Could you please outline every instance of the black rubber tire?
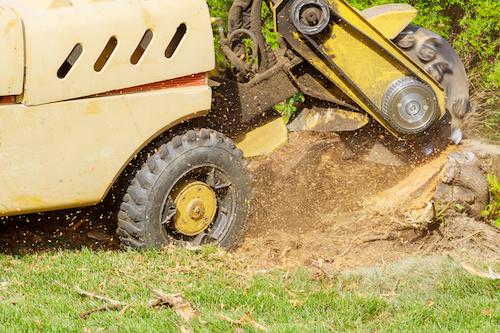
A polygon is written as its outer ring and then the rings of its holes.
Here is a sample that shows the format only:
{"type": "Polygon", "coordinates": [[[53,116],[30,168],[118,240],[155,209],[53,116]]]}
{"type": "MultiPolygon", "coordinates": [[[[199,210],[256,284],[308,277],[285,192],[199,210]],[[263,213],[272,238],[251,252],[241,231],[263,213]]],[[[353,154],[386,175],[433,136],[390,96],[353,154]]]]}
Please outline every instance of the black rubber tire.
{"type": "Polygon", "coordinates": [[[117,234],[123,248],[158,248],[173,244],[190,245],[189,241],[178,240],[167,231],[161,224],[161,216],[165,199],[180,179],[194,168],[207,166],[216,167],[224,172],[229,179],[236,195],[229,219],[227,231],[218,239],[212,241],[225,249],[231,249],[236,246],[245,229],[249,211],[249,203],[252,195],[251,180],[243,154],[230,139],[215,131],[207,129],[189,131],[183,135],[177,136],[159,148],[146,162],[133,179],[125,195],[119,211],[117,234]]]}

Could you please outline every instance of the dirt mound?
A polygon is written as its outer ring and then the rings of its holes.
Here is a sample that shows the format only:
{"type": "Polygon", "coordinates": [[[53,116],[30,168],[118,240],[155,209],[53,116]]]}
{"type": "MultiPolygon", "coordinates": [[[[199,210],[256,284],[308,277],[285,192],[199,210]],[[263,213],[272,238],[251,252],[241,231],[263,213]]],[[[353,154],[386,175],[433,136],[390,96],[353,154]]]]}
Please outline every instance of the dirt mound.
{"type": "MultiPolygon", "coordinates": [[[[257,158],[251,161],[250,167],[255,179],[255,197],[249,228],[237,254],[244,256],[256,267],[267,267],[277,265],[320,265],[334,269],[379,265],[405,258],[414,254],[430,254],[461,250],[478,255],[499,255],[500,235],[496,229],[466,216],[452,213],[437,231],[424,233],[404,227],[407,211],[425,203],[437,185],[436,179],[449,156],[457,148],[451,148],[432,160],[418,166],[391,162],[386,165],[379,163],[388,160],[383,149],[376,149],[381,156],[366,158],[371,152],[361,153],[352,148],[355,141],[347,143],[337,135],[324,133],[291,133],[289,144],[269,156],[257,158]]],[[[114,237],[116,200],[121,195],[114,193],[105,202],[95,207],[4,219],[0,224],[0,253],[21,254],[41,251],[87,247],[94,249],[118,249],[118,244],[114,237]]],[[[500,155],[493,158],[495,147],[485,147],[473,142],[466,145],[485,152],[482,157],[486,168],[492,172],[500,170],[500,155]]],[[[366,144],[366,137],[358,145],[366,144]]]]}
{"type": "Polygon", "coordinates": [[[453,146],[432,160],[420,165],[384,165],[367,161],[363,156],[353,154],[335,134],[291,134],[289,145],[269,156],[253,160],[250,164],[256,178],[256,196],[249,231],[239,251],[260,266],[328,263],[333,268],[346,268],[380,264],[400,259],[415,254],[427,254],[452,250],[465,250],[472,253],[497,255],[500,248],[500,233],[494,228],[461,214],[449,213],[444,224],[435,232],[421,232],[407,227],[405,212],[421,207],[432,194],[438,183],[438,177],[450,154],[458,149],[453,146]]]}

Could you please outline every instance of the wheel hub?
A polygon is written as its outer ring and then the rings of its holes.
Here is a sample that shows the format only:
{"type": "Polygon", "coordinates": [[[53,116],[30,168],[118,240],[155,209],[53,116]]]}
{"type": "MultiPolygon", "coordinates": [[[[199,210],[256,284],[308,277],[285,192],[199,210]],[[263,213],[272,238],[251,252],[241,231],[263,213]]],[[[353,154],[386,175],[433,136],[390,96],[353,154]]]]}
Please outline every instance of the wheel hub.
{"type": "Polygon", "coordinates": [[[406,109],[407,114],[411,116],[416,116],[420,111],[422,109],[420,105],[421,104],[416,101],[412,101],[408,103],[405,109],[406,109]]]}
{"type": "Polygon", "coordinates": [[[197,181],[191,181],[179,189],[174,196],[174,201],[176,205],[176,214],[174,220],[175,229],[180,233],[187,236],[194,236],[199,234],[208,228],[208,226],[212,223],[217,211],[217,200],[215,192],[210,186],[203,182],[197,181]]]}

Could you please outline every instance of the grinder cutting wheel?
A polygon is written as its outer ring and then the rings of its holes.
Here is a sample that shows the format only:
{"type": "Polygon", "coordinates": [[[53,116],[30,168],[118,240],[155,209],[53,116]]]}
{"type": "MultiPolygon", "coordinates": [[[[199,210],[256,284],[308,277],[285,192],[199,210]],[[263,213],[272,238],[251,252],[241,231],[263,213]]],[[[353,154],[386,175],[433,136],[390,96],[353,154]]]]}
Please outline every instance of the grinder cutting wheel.
{"type": "Polygon", "coordinates": [[[433,32],[411,24],[418,11],[406,4],[384,5],[359,12],[343,0],[268,0],[267,4],[274,15],[275,28],[282,41],[278,51],[272,51],[264,41],[262,30],[262,0],[236,0],[229,13],[229,38],[222,38],[223,51],[234,66],[236,78],[243,101],[241,107],[243,115],[256,108],[258,115],[291,92],[290,85],[308,96],[308,107],[298,114],[288,126],[289,130],[345,131],[358,129],[368,123],[368,114],[396,137],[403,140],[418,140],[445,132],[456,145],[462,140],[461,126],[465,115],[470,109],[468,80],[463,64],[449,43],[433,32]],[[263,103],[258,91],[275,77],[278,73],[286,73],[280,77],[282,84],[277,84],[272,98],[263,103]],[[245,65],[245,41],[250,38],[255,48],[246,62],[252,66],[245,65]],[[245,95],[251,95],[258,104],[250,98],[245,99],[245,95]],[[280,91],[280,86],[285,86],[287,91],[280,91]],[[288,79],[291,84],[283,84],[288,79]]]}

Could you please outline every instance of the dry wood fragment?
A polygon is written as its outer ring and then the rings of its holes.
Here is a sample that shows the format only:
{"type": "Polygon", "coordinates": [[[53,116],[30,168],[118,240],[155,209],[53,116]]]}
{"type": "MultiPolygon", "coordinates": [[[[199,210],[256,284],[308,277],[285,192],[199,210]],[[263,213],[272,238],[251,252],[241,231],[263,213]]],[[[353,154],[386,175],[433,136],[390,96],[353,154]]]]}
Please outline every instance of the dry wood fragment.
{"type": "Polygon", "coordinates": [[[469,273],[475,275],[479,277],[488,279],[493,280],[500,280],[500,274],[494,272],[492,268],[490,267],[488,272],[484,272],[477,269],[465,263],[462,263],[461,265],[463,269],[467,271],[469,273]]]}
{"type": "Polygon", "coordinates": [[[269,331],[269,329],[261,324],[257,323],[253,318],[250,312],[247,312],[247,313],[237,320],[232,319],[224,315],[219,315],[220,318],[232,324],[232,325],[239,326],[246,324],[253,326],[255,329],[267,332],[269,331]]]}
{"type": "Polygon", "coordinates": [[[164,307],[172,308],[176,313],[186,321],[190,321],[193,317],[199,317],[200,315],[199,311],[196,310],[193,305],[186,300],[182,294],[165,294],[162,290],[153,289],[152,292],[156,297],[149,302],[149,307],[155,308],[164,307]]]}
{"type": "Polygon", "coordinates": [[[118,311],[122,309],[123,307],[122,305],[110,304],[108,305],[107,305],[100,307],[87,311],[84,312],[79,315],[81,319],[87,319],[91,314],[100,312],[111,311],[118,311]]]}
{"type": "Polygon", "coordinates": [[[312,266],[320,270],[320,272],[324,274],[328,279],[332,279],[335,277],[335,273],[332,268],[328,267],[325,264],[325,263],[324,259],[319,259],[316,261],[312,262],[312,266]]]}
{"type": "Polygon", "coordinates": [[[99,312],[110,311],[119,311],[124,309],[128,304],[112,299],[84,290],[77,286],[73,287],[79,295],[100,300],[109,303],[109,304],[81,313],[80,316],[83,319],[87,319],[91,314],[99,312]]]}
{"type": "Polygon", "coordinates": [[[126,304],[122,302],[108,298],[104,296],[99,295],[91,292],[86,291],[82,289],[77,286],[75,286],[75,290],[76,290],[78,294],[91,298],[99,299],[99,300],[107,302],[111,304],[125,306],[126,304]]]}
{"type": "Polygon", "coordinates": [[[281,253],[279,258],[283,260],[292,249],[292,247],[291,246],[287,246],[281,253]]]}

